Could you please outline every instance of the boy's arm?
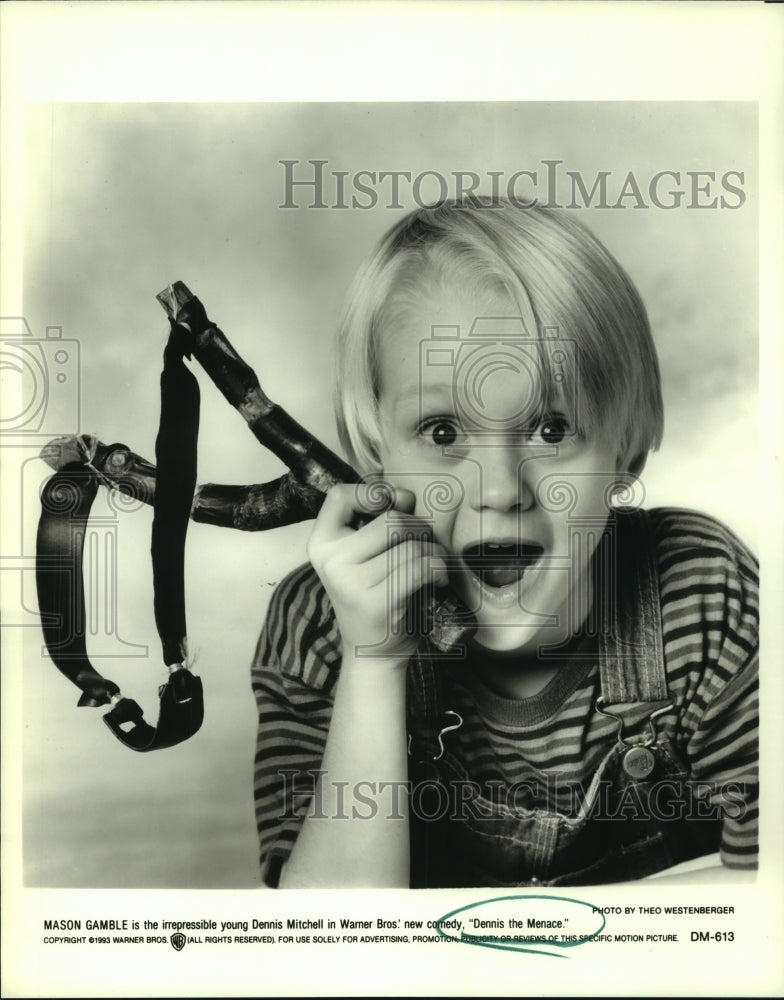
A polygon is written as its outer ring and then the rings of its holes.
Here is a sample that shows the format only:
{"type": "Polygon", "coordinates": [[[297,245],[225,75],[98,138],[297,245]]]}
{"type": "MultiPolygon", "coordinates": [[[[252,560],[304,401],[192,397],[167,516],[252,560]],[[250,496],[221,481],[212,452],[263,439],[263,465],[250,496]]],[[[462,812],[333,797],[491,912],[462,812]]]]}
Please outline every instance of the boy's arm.
{"type": "Polygon", "coordinates": [[[678,745],[689,765],[697,819],[722,819],[719,877],[736,879],[735,871],[757,867],[758,775],[758,574],[756,558],[725,525],[706,515],[691,511],[659,510],[656,517],[663,629],[670,688],[678,706],[678,745]]]}
{"type": "MultiPolygon", "coordinates": [[[[403,791],[407,778],[407,739],[405,709],[406,666],[420,639],[401,628],[410,595],[430,580],[446,581],[446,571],[433,542],[412,540],[391,543],[383,518],[356,531],[349,527],[355,507],[354,488],[334,487],[319,517],[308,551],[324,587],[309,568],[299,571],[293,586],[289,580],[275,593],[254,665],[254,685],[259,706],[259,741],[257,750],[256,801],[265,882],[271,885],[314,887],[357,885],[409,886],[407,799],[403,791]],[[362,655],[362,647],[373,649],[374,656],[362,655]]],[[[421,534],[424,527],[411,516],[397,511],[394,535],[421,534]]],[[[413,497],[400,497],[398,502],[413,508],[413,497]]]]}
{"type": "Polygon", "coordinates": [[[251,677],[258,710],[258,725],[254,772],[254,801],[259,838],[262,881],[266,886],[277,887],[281,863],[287,858],[298,835],[305,812],[310,809],[316,779],[321,766],[333,705],[333,690],[340,663],[339,639],[325,594],[311,568],[304,565],[288,575],[274,591],[254,657],[251,677]]]}
{"type": "Polygon", "coordinates": [[[733,878],[733,872],[757,868],[759,793],[758,757],[758,684],[756,655],[752,658],[706,706],[699,725],[687,745],[692,764],[693,786],[696,796],[718,812],[723,819],[722,835],[719,860],[728,878],[733,878]]]}
{"type": "Polygon", "coordinates": [[[405,627],[409,599],[425,584],[448,581],[440,547],[431,541],[429,527],[413,516],[415,496],[407,491],[395,491],[395,509],[354,531],[355,515],[363,513],[355,487],[332,487],[314,526],[307,552],[330,597],[343,644],[343,658],[318,790],[326,818],[308,815],[280,880],[287,887],[361,886],[408,887],[410,878],[408,812],[404,794],[391,801],[390,789],[400,789],[407,778],[406,676],[408,661],[420,638],[405,627]],[[357,794],[362,793],[361,809],[355,808],[357,794]]]}
{"type": "Polygon", "coordinates": [[[274,596],[254,663],[253,674],[259,713],[255,792],[263,881],[268,887],[309,887],[347,885],[409,885],[406,787],[405,672],[378,661],[358,662],[347,657],[341,668],[334,623],[325,612],[326,597],[315,585],[312,571],[304,568],[282,584],[274,596]]]}
{"type": "Polygon", "coordinates": [[[280,887],[409,887],[409,846],[407,796],[401,793],[407,778],[407,759],[405,709],[405,665],[397,661],[363,661],[352,654],[344,659],[337,688],[332,718],[316,794],[320,812],[310,811],[280,877],[280,887]]]}

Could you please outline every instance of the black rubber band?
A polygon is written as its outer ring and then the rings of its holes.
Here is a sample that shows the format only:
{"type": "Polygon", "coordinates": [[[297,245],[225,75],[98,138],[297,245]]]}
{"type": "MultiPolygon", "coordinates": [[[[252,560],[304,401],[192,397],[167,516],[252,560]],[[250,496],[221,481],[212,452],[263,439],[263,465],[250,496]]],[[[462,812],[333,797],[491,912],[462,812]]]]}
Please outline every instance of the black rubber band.
{"type": "MultiPolygon", "coordinates": [[[[139,753],[173,746],[189,738],[201,727],[204,712],[202,682],[186,668],[176,669],[159,689],[159,716],[156,728],[144,721],[142,709],[134,700],[120,697],[118,685],[102,677],[90,664],[85,643],[85,601],[82,569],[84,545],[91,507],[98,487],[94,469],[74,462],[51,477],[44,487],[37,540],[36,579],[45,642],[55,666],[83,692],[78,705],[95,707],[115,701],[103,720],[121,742],[139,753]]],[[[185,344],[182,331],[173,329],[165,352],[161,384],[161,419],[156,449],[158,463],[152,536],[153,573],[155,588],[155,615],[166,665],[179,665],[185,658],[184,547],[196,479],[196,453],[199,413],[198,383],[182,362],[185,344]]]]}
{"type": "Polygon", "coordinates": [[[161,377],[161,414],[156,446],[157,472],[151,545],[153,569],[155,618],[162,645],[164,663],[171,666],[185,661],[185,638],[187,633],[184,594],[184,549],[196,479],[196,452],[199,418],[199,390],[197,381],[182,361],[187,346],[182,329],[174,326],[164,353],[164,365],[161,377]]]}

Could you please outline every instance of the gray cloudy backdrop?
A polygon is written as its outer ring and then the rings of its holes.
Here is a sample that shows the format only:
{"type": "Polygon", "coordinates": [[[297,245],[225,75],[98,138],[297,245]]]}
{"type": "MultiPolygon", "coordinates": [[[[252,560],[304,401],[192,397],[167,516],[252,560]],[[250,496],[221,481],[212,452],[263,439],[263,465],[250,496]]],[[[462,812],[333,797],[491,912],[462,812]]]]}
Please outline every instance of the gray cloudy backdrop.
{"type": "MultiPolygon", "coordinates": [[[[647,304],[662,363],[666,410],[665,444],[644,475],[648,503],[699,507],[721,518],[757,548],[757,131],[753,105],[660,103],[530,104],[41,105],[30,112],[27,136],[24,314],[37,338],[52,324],[80,342],[80,429],[119,442],[152,459],[158,412],[157,379],[167,324],[154,295],[173,279],[185,280],[259,376],[266,391],[333,447],[337,447],[331,408],[331,340],[348,282],[377,237],[402,213],[380,206],[371,210],[283,210],[283,160],[328,159],[326,170],[422,172],[543,170],[542,159],[558,159],[590,181],[599,170],[611,170],[610,191],[632,170],[643,185],[659,170],[744,171],[747,200],[739,210],[587,210],[578,212],[630,271],[647,304]]],[[[251,782],[256,719],[247,671],[273,582],[304,559],[307,524],[254,536],[192,524],[187,555],[189,627],[205,686],[206,720],[202,732],[180,748],[136,756],[113,740],[95,711],[75,709],[78,692],[41,655],[32,574],[25,574],[18,624],[25,624],[24,854],[26,883],[31,886],[228,888],[258,885],[251,782]]],[[[144,510],[118,516],[118,638],[94,637],[95,666],[141,703],[151,721],[160,670],[148,553],[151,512],[144,510]]],[[[199,482],[257,482],[280,474],[280,465],[260,447],[203,374],[199,482]]],[[[24,451],[20,536],[23,553],[33,552],[38,490],[48,471],[24,451]]],[[[414,207],[405,184],[401,187],[404,209],[414,207]]]]}

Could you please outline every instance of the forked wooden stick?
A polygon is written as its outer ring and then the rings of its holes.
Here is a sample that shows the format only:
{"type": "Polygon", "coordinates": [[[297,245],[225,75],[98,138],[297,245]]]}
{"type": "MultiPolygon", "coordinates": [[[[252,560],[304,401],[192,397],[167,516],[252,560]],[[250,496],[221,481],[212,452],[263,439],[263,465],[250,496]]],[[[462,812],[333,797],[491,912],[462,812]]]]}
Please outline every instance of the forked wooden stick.
{"type": "MultiPolygon", "coordinates": [[[[255,372],[242,360],[220,329],[209,320],[202,304],[181,281],[173,283],[156,296],[173,324],[185,330],[190,350],[224,396],[242,415],[257,440],[284,461],[290,471],[273,482],[243,486],[206,484],[196,488],[191,514],[193,520],[250,531],[267,530],[316,517],[328,490],[337,483],[360,483],[359,473],[320,442],[263,392],[255,372]]],[[[56,471],[73,462],[88,466],[104,484],[151,505],[154,501],[156,468],[121,444],[107,446],[89,436],[58,438],[45,447],[41,455],[56,471]]],[[[426,594],[423,618],[428,636],[440,652],[452,652],[476,630],[473,615],[448,591],[426,594]]],[[[383,496],[384,490],[376,490],[376,497],[383,496]]],[[[386,508],[381,502],[378,513],[386,508]]]]}

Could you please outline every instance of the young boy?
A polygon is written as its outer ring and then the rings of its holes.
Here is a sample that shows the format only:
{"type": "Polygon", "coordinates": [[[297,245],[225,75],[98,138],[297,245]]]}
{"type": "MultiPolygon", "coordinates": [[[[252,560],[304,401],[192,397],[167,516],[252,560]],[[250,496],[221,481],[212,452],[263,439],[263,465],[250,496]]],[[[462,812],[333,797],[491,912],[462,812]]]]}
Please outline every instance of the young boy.
{"type": "Polygon", "coordinates": [[[306,565],[290,574],[274,594],[252,668],[260,719],[255,785],[263,880],[269,885],[413,887],[580,885],[640,878],[718,851],[726,871],[754,867],[756,860],[756,561],[725,526],[700,513],[675,509],[637,510],[629,504],[648,452],[660,444],[663,423],[658,364],[643,304],[625,273],[597,240],[569,215],[472,198],[416,211],[392,228],[354,283],[337,348],[337,417],[344,447],[355,467],[388,483],[395,508],[356,529],[357,517],[371,509],[364,487],[334,486],[314,526],[306,565]],[[450,590],[473,616],[476,629],[444,654],[417,624],[422,593],[450,590]]]}

